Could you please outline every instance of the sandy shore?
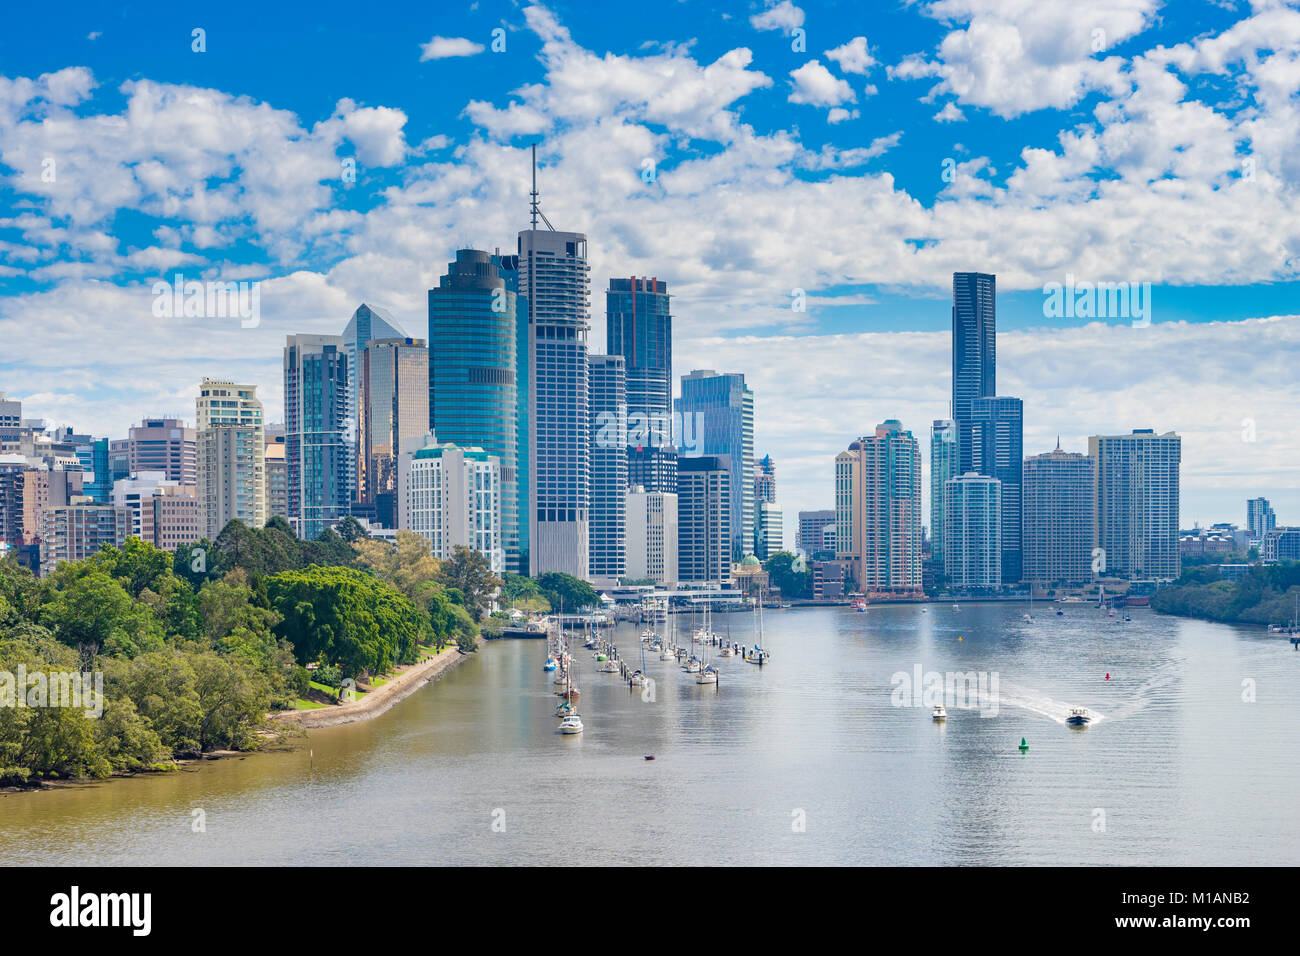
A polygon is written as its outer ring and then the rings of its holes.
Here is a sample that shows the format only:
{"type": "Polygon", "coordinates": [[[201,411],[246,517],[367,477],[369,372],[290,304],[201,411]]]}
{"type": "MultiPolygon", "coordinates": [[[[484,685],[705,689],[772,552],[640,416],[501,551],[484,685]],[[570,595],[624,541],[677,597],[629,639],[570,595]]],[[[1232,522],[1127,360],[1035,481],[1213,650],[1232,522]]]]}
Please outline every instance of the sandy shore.
{"type": "Polygon", "coordinates": [[[432,657],[407,667],[383,685],[366,694],[359,700],[348,703],[307,710],[279,711],[269,715],[273,722],[287,726],[295,726],[312,729],[366,720],[381,714],[428,682],[437,679],[449,669],[467,658],[453,645],[432,657]]]}

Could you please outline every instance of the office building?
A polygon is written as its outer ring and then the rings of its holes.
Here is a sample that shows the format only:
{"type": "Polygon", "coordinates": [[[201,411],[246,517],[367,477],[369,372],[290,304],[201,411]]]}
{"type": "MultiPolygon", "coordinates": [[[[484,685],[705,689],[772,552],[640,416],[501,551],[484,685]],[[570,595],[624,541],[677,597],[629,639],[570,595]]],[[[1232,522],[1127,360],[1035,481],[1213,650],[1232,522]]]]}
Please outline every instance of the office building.
{"type": "Polygon", "coordinates": [[[290,521],[303,539],[314,539],[349,513],[354,474],[354,447],[348,435],[355,431],[348,412],[355,407],[351,399],[350,361],[342,336],[300,334],[287,336],[283,363],[286,448],[290,521]]]}
{"type": "Polygon", "coordinates": [[[421,448],[415,441],[404,443],[398,471],[399,528],[420,534],[430,542],[434,557],[443,560],[451,559],[458,544],[483,553],[493,573],[500,574],[505,571],[505,556],[501,541],[500,517],[501,507],[500,461],[480,447],[461,448],[451,443],[437,443],[432,435],[426,435],[421,448]]]}
{"type": "Polygon", "coordinates": [[[741,373],[720,373],[710,370],[694,370],[681,378],[681,397],[676,400],[676,409],[683,424],[682,431],[694,438],[693,447],[680,440],[678,467],[679,492],[684,458],[692,455],[725,456],[731,464],[730,542],[732,558],[737,561],[753,549],[754,517],[753,495],[754,479],[754,396],[741,373]]]}
{"type": "Polygon", "coordinates": [[[730,582],[732,545],[731,524],[733,517],[731,489],[733,466],[728,456],[722,455],[680,457],[678,464],[678,578],[681,583],[724,586],[730,582]]]}
{"type": "Polygon", "coordinates": [[[634,581],[653,581],[656,585],[667,588],[675,588],[678,581],[678,555],[679,545],[678,522],[678,495],[668,492],[648,491],[641,487],[633,487],[627,493],[625,501],[626,554],[625,565],[625,578],[634,581]]]}
{"type": "Polygon", "coordinates": [[[122,547],[130,533],[130,513],[128,509],[93,502],[88,496],[75,496],[70,504],[46,508],[43,512],[40,539],[40,555],[41,575],[48,575],[59,562],[85,560],[106,545],[122,547]]]}
{"type": "Polygon", "coordinates": [[[429,411],[429,355],[424,340],[409,338],[370,339],[357,357],[359,398],[357,402],[358,429],[357,482],[358,501],[374,508],[375,521],[384,527],[395,528],[397,520],[397,457],[404,441],[419,439],[428,433],[429,411]]]}
{"type": "Polygon", "coordinates": [[[971,472],[997,478],[1001,488],[1002,582],[1008,585],[1021,581],[1022,569],[1021,528],[1022,524],[1023,412],[1023,403],[1019,398],[990,396],[963,401],[956,418],[958,441],[958,464],[961,475],[971,472]]]}
{"type": "Polygon", "coordinates": [[[825,530],[829,526],[833,531],[836,518],[836,509],[824,509],[798,512],[797,519],[796,548],[810,558],[824,547],[825,530]]]}
{"type": "MultiPolygon", "coordinates": [[[[197,431],[178,418],[145,418],[140,424],[129,429],[126,443],[128,475],[150,472],[162,472],[167,480],[189,485],[197,485],[197,431]]],[[[115,482],[120,477],[117,473],[118,468],[112,460],[116,440],[110,447],[109,468],[115,482]]]]}
{"type": "Polygon", "coordinates": [[[958,455],[957,426],[952,420],[942,419],[932,421],[930,452],[930,532],[932,560],[937,567],[943,567],[943,520],[946,482],[957,475],[958,455]]]}
{"type": "Polygon", "coordinates": [[[674,491],[676,474],[672,430],[672,317],[667,283],[654,278],[611,278],[606,297],[607,351],[625,358],[627,379],[627,426],[630,466],[629,481],[648,490],[674,491]]]}
{"type": "Polygon", "coordinates": [[[589,355],[589,402],[591,415],[589,545],[588,575],[599,584],[617,585],[625,573],[625,499],[628,489],[627,445],[616,424],[626,416],[627,402],[626,361],[622,355],[589,355]]]}

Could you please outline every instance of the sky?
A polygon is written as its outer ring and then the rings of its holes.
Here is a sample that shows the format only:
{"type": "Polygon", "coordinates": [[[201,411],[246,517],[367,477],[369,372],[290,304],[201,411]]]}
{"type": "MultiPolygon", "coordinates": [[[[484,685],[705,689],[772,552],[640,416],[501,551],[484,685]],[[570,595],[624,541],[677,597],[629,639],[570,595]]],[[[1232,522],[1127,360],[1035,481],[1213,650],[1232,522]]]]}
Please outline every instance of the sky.
{"type": "Polygon", "coordinates": [[[0,390],[24,402],[24,415],[114,438],[147,415],[192,417],[199,379],[207,375],[256,384],[270,421],[282,418],[281,352],[286,333],[339,333],[361,301],[387,309],[410,336],[427,336],[427,294],[461,246],[510,250],[528,218],[529,146],[538,144],[540,204],[557,229],[586,232],[592,261],[592,351],[605,349],[604,294],[610,276],[658,276],[673,292],[675,374],[701,368],[743,372],[755,393],[757,456],[773,455],[789,537],[797,510],[833,507],[833,456],[885,419],[899,419],[928,450],[930,423],[949,414],[951,273],[988,271],[998,278],[997,392],[1025,400],[1025,453],[1086,449],[1087,436],[1150,428],[1182,435],[1182,523],[1244,522],[1246,497],[1269,496],[1282,524],[1300,524],[1300,11],[1295,0],[935,0],[931,2],[480,2],[465,4],[307,5],[134,3],[115,11],[90,3],[10,5],[0,37],[0,390]],[[259,283],[260,321],[156,315],[153,285],[175,278],[259,283]],[[1142,317],[1052,308],[1051,287],[1106,282],[1141,288],[1142,317]]]}

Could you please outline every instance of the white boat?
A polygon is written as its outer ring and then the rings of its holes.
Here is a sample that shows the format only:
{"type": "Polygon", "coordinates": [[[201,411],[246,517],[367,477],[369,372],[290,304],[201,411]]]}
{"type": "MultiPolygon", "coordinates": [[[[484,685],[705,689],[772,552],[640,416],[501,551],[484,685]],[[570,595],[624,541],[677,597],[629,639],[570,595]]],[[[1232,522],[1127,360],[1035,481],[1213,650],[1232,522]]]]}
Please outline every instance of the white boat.
{"type": "Polygon", "coordinates": [[[583,733],[584,726],[579,715],[574,714],[563,717],[560,722],[559,729],[561,734],[570,735],[583,733]]]}
{"type": "Polygon", "coordinates": [[[1091,722],[1092,716],[1086,708],[1071,708],[1066,720],[1067,724],[1073,726],[1084,726],[1091,722]]]}
{"type": "Polygon", "coordinates": [[[710,666],[700,669],[696,676],[696,684],[716,684],[718,680],[718,673],[715,667],[710,666]]]}
{"type": "Polygon", "coordinates": [[[690,657],[682,667],[685,672],[694,674],[700,672],[701,666],[700,661],[694,657],[690,657]]]}
{"type": "Polygon", "coordinates": [[[770,659],[770,654],[760,647],[756,647],[749,649],[745,656],[745,660],[750,663],[761,665],[767,663],[770,659]]]}
{"type": "Polygon", "coordinates": [[[735,649],[729,644],[723,646],[719,651],[719,657],[731,657],[735,655],[735,649]]]}
{"type": "Polygon", "coordinates": [[[610,658],[597,665],[596,670],[602,673],[618,673],[620,669],[618,663],[610,658]]]}
{"type": "Polygon", "coordinates": [[[946,710],[942,705],[937,705],[933,708],[932,715],[932,720],[937,722],[946,721],[947,717],[946,710]]]}
{"type": "Polygon", "coordinates": [[[647,679],[641,671],[636,671],[630,676],[629,680],[630,686],[645,686],[647,682],[647,679]]]}

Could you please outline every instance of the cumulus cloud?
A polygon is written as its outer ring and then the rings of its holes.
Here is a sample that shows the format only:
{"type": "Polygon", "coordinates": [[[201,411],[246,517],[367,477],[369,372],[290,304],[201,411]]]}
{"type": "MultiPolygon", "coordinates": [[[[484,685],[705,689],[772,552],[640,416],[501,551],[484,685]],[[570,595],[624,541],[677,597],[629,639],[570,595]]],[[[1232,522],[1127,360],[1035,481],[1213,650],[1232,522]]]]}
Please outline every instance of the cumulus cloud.
{"type": "Polygon", "coordinates": [[[865,75],[877,62],[869,52],[866,37],[858,36],[841,46],[824,52],[827,58],[837,63],[842,72],[865,75]]]}
{"type": "Polygon", "coordinates": [[[771,0],[767,0],[768,5],[767,9],[750,17],[750,24],[754,29],[762,31],[778,30],[787,33],[803,25],[805,18],[804,11],[787,0],[780,0],[774,4],[771,0]]]}
{"type": "Polygon", "coordinates": [[[472,56],[484,52],[484,45],[462,37],[449,38],[435,35],[430,41],[421,45],[420,62],[447,58],[472,56]]]}
{"type": "Polygon", "coordinates": [[[847,81],[835,77],[816,59],[812,59],[802,66],[790,72],[792,90],[788,98],[790,103],[829,107],[835,107],[843,104],[856,102],[856,96],[847,81]]]}

